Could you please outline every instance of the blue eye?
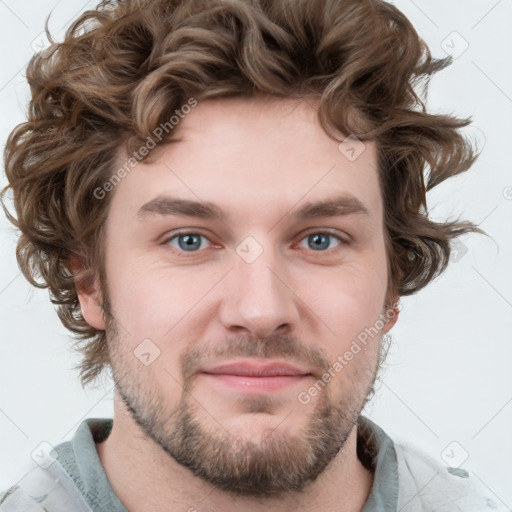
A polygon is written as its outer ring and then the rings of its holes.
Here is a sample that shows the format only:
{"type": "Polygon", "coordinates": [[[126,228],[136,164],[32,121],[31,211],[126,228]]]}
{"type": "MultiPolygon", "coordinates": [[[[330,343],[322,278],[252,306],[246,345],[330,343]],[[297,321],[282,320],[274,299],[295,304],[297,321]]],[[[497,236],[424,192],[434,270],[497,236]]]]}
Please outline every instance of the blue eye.
{"type": "Polygon", "coordinates": [[[202,235],[195,233],[182,233],[175,235],[166,242],[173,246],[174,248],[179,249],[188,252],[194,252],[201,248],[202,240],[207,240],[207,238],[202,235]],[[173,243],[177,241],[177,246],[173,243]]]}
{"type": "MultiPolygon", "coordinates": [[[[211,243],[207,237],[198,233],[190,232],[184,232],[173,235],[163,243],[170,245],[179,252],[185,252],[192,253],[208,247],[211,243]]],[[[315,232],[307,235],[300,240],[299,247],[312,250],[316,252],[322,252],[340,245],[344,242],[337,236],[327,232],[315,232]],[[304,242],[308,245],[304,247],[304,242]],[[333,246],[333,239],[335,243],[333,246]]]]}
{"type": "Polygon", "coordinates": [[[341,245],[341,239],[338,237],[330,233],[325,233],[320,232],[316,233],[312,233],[306,236],[303,240],[306,240],[309,249],[316,251],[323,251],[331,248],[331,239],[335,238],[337,242],[336,246],[341,245]]]}

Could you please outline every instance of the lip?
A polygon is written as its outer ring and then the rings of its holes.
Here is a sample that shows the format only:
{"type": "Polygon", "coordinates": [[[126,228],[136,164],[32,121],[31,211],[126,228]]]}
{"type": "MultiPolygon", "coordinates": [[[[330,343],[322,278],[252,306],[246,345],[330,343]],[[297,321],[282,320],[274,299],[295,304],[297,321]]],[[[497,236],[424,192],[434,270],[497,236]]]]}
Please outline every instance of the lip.
{"type": "Polygon", "coordinates": [[[281,361],[274,361],[270,362],[266,361],[244,360],[240,360],[223,364],[210,368],[202,369],[202,372],[215,375],[232,375],[250,377],[265,377],[310,375],[309,371],[301,369],[289,363],[281,361]]]}
{"type": "Polygon", "coordinates": [[[287,362],[279,361],[271,361],[239,360],[215,366],[215,367],[202,369],[200,373],[211,380],[234,389],[239,392],[256,394],[264,392],[274,391],[280,390],[303,381],[312,374],[287,362]]]}

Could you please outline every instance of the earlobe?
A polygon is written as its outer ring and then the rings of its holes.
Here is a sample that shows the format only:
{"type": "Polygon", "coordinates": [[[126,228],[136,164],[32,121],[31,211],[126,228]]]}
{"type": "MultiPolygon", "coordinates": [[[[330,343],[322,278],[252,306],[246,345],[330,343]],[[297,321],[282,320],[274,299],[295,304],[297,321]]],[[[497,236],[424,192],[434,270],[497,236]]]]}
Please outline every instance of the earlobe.
{"type": "Polygon", "coordinates": [[[82,315],[88,324],[99,330],[105,330],[106,326],[101,303],[101,298],[99,294],[96,290],[93,292],[87,292],[79,291],[77,287],[79,301],[81,306],[82,315]]]}
{"type": "Polygon", "coordinates": [[[389,332],[396,323],[398,319],[400,311],[400,305],[399,298],[397,295],[392,302],[388,303],[384,311],[384,318],[385,324],[383,330],[384,334],[385,333],[389,332]]]}
{"type": "Polygon", "coordinates": [[[73,255],[69,260],[68,266],[75,278],[75,284],[81,308],[82,315],[87,323],[98,330],[106,330],[106,325],[102,305],[102,300],[99,283],[96,277],[91,274],[83,265],[82,260],[73,255]]]}

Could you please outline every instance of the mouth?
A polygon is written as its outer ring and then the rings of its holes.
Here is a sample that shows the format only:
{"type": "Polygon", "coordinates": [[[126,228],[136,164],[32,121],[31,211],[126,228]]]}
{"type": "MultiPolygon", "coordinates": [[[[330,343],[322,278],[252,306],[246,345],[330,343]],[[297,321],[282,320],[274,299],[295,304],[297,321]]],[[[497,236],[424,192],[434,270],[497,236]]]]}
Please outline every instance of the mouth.
{"type": "Polygon", "coordinates": [[[251,393],[255,394],[280,390],[302,382],[313,374],[307,370],[305,370],[283,361],[253,360],[245,359],[219,365],[209,368],[205,368],[201,370],[201,374],[213,382],[226,386],[241,392],[251,393]]]}

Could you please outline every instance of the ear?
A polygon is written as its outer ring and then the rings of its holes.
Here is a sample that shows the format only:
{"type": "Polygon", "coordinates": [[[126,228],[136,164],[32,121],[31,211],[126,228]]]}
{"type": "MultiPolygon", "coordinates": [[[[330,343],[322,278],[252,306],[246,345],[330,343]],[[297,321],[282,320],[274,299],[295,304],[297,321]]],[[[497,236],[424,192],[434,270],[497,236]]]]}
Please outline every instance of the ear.
{"type": "Polygon", "coordinates": [[[383,313],[383,318],[385,322],[383,330],[383,333],[388,333],[397,321],[399,316],[400,311],[399,306],[399,296],[396,296],[387,301],[383,313]]]}
{"type": "Polygon", "coordinates": [[[106,330],[106,325],[102,306],[103,302],[97,276],[92,275],[89,269],[85,267],[82,259],[73,254],[68,261],[68,267],[72,273],[75,279],[75,283],[82,314],[87,323],[98,330],[106,330]]]}

